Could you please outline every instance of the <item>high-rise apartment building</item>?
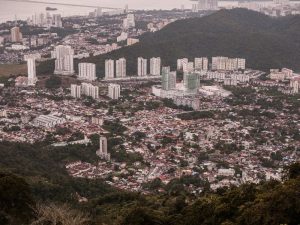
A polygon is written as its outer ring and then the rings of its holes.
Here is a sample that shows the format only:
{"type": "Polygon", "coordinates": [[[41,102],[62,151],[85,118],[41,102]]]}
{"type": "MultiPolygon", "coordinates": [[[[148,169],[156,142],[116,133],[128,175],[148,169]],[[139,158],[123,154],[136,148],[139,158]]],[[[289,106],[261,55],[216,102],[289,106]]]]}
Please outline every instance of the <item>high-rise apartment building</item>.
{"type": "Polygon", "coordinates": [[[185,73],[184,76],[184,86],[186,91],[189,92],[193,93],[197,93],[200,85],[200,80],[198,74],[194,73],[185,73]]]}
{"type": "Polygon", "coordinates": [[[238,69],[244,70],[246,67],[246,60],[241,58],[231,58],[219,56],[217,57],[212,57],[212,70],[229,70],[227,71],[240,70],[238,69]]]}
{"type": "Polygon", "coordinates": [[[37,82],[36,71],[36,67],[35,58],[28,58],[27,61],[28,78],[28,85],[31,86],[35,86],[36,82],[37,82]]]}
{"type": "Polygon", "coordinates": [[[140,57],[137,59],[138,63],[138,76],[146,76],[147,74],[147,59],[145,59],[141,57],[140,57]]]}
{"type": "Polygon", "coordinates": [[[117,78],[126,77],[126,60],[125,58],[121,58],[118,60],[116,60],[116,76],[117,78]]]}
{"type": "Polygon", "coordinates": [[[108,59],[110,60],[105,60],[105,79],[109,79],[114,78],[114,60],[108,59]]]}
{"type": "Polygon", "coordinates": [[[81,85],[72,84],[71,87],[71,96],[75,98],[81,98],[81,85]]]}
{"type": "Polygon", "coordinates": [[[299,92],[300,81],[300,77],[294,77],[296,78],[292,78],[290,81],[290,86],[292,90],[292,94],[298,94],[299,92]]]}
{"type": "Polygon", "coordinates": [[[53,14],[53,26],[56,27],[61,28],[62,26],[62,19],[60,14],[53,14]]]}
{"type": "Polygon", "coordinates": [[[99,149],[96,153],[99,157],[106,160],[110,160],[110,153],[108,153],[107,144],[107,138],[103,136],[101,136],[99,140],[99,149]]]}
{"type": "Polygon", "coordinates": [[[123,21],[123,28],[125,29],[134,28],[135,26],[135,18],[134,14],[128,14],[127,16],[123,21]]]}
{"type": "Polygon", "coordinates": [[[115,100],[119,99],[120,95],[120,85],[116,84],[109,84],[108,89],[108,95],[111,99],[115,99],[115,100]]]}
{"type": "Polygon", "coordinates": [[[181,58],[183,59],[178,59],[177,62],[177,70],[182,70],[185,64],[188,64],[188,58],[181,58]]]}
{"type": "Polygon", "coordinates": [[[22,40],[22,33],[20,32],[20,28],[18,27],[13,27],[11,30],[11,41],[14,42],[21,42],[22,40]]]}
{"type": "Polygon", "coordinates": [[[79,63],[78,66],[78,78],[82,80],[85,80],[92,81],[96,80],[96,65],[92,63],[79,63]]]}
{"type": "Polygon", "coordinates": [[[95,86],[89,83],[82,83],[81,87],[82,91],[82,95],[83,93],[84,95],[92,97],[94,99],[98,99],[99,97],[99,87],[97,86],[95,86]]]}
{"type": "Polygon", "coordinates": [[[54,58],[56,58],[55,63],[55,69],[54,74],[69,75],[75,74],[74,73],[74,51],[70,46],[58,45],[60,46],[56,46],[55,50],[51,52],[51,56],[54,58]]]}
{"type": "Polygon", "coordinates": [[[198,0],[198,10],[217,10],[218,8],[218,0],[198,0]]]}
{"type": "Polygon", "coordinates": [[[161,58],[159,57],[156,58],[154,57],[150,59],[150,75],[152,75],[159,76],[161,73],[161,58]]]}
{"type": "Polygon", "coordinates": [[[194,63],[194,69],[198,71],[200,70],[207,71],[208,71],[208,59],[206,57],[203,57],[199,58],[195,58],[194,63]]]}
{"type": "Polygon", "coordinates": [[[163,67],[162,70],[162,89],[165,90],[171,90],[176,88],[176,71],[172,72],[170,72],[170,67],[163,67]]]}

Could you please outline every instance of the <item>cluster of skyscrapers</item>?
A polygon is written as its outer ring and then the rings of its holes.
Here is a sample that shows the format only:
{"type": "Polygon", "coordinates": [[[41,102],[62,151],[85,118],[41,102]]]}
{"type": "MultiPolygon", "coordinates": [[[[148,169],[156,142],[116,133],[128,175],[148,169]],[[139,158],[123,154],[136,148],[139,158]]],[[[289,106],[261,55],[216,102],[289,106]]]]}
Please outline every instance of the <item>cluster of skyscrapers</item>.
{"type": "MultiPolygon", "coordinates": [[[[158,76],[161,75],[161,58],[159,57],[154,57],[150,59],[150,75],[154,76],[158,76]]],[[[140,56],[137,60],[137,75],[140,76],[145,76],[148,74],[147,63],[148,60],[141,57],[140,56]]]]}
{"type": "MultiPolygon", "coordinates": [[[[200,86],[200,78],[199,74],[195,73],[184,73],[183,80],[183,87],[184,87],[183,91],[189,94],[196,93],[197,93],[200,86]]],[[[167,91],[174,90],[177,88],[176,85],[176,71],[171,72],[170,69],[170,67],[163,67],[162,72],[162,90],[167,91]]]]}
{"type": "Polygon", "coordinates": [[[120,85],[116,84],[109,84],[108,89],[108,95],[110,98],[115,100],[119,99],[120,95],[120,89],[121,91],[120,85]]]}
{"type": "Polygon", "coordinates": [[[176,88],[176,78],[177,74],[176,71],[171,72],[170,69],[170,67],[163,67],[162,70],[162,89],[165,90],[171,90],[176,88]]]}
{"type": "Polygon", "coordinates": [[[215,57],[212,57],[212,59],[211,68],[209,65],[209,61],[207,57],[195,58],[194,61],[189,61],[188,58],[184,58],[180,59],[177,60],[177,70],[181,70],[185,73],[187,73],[195,71],[208,71],[210,67],[212,71],[213,70],[219,70],[230,71],[241,70],[245,70],[246,66],[246,60],[242,58],[231,58],[219,56],[215,57]]]}
{"type": "Polygon", "coordinates": [[[70,47],[72,46],[57,45],[59,46],[56,46],[55,50],[51,52],[51,58],[55,58],[55,69],[54,74],[65,75],[73,75],[74,73],[74,50],[70,47]]]}
{"type": "Polygon", "coordinates": [[[105,61],[105,79],[120,78],[126,77],[126,60],[125,58],[121,58],[117,60],[116,61],[116,70],[115,68],[115,61],[110,59],[105,61]],[[115,72],[116,71],[116,74],[115,72]]]}
{"type": "Polygon", "coordinates": [[[61,28],[62,26],[62,18],[60,14],[55,14],[51,15],[48,11],[46,14],[42,13],[36,14],[31,17],[33,18],[29,18],[27,19],[28,23],[34,26],[45,27],[49,28],[52,27],[56,27],[61,28]]]}
{"type": "Polygon", "coordinates": [[[208,58],[204,57],[200,57],[202,58],[196,58],[195,57],[194,62],[188,60],[188,58],[184,58],[180,59],[177,60],[177,70],[181,70],[186,73],[187,72],[192,72],[195,70],[202,70],[207,71],[209,67],[208,58]]]}
{"type": "Polygon", "coordinates": [[[93,98],[94,99],[98,99],[99,97],[99,87],[97,86],[95,86],[89,83],[83,83],[80,85],[72,84],[71,87],[71,96],[75,98],[81,98],[81,95],[89,96],[93,98]]]}
{"type": "Polygon", "coordinates": [[[212,70],[226,70],[230,71],[237,70],[245,70],[246,64],[246,60],[242,58],[231,58],[219,56],[217,57],[212,57],[212,70]]]}
{"type": "Polygon", "coordinates": [[[194,1],[198,1],[198,3],[194,4],[193,4],[192,8],[194,12],[208,10],[217,10],[218,8],[218,0],[191,0],[194,1]]]}
{"type": "Polygon", "coordinates": [[[92,63],[79,63],[78,66],[78,79],[83,80],[91,81],[95,81],[97,79],[96,74],[96,65],[92,63]]]}

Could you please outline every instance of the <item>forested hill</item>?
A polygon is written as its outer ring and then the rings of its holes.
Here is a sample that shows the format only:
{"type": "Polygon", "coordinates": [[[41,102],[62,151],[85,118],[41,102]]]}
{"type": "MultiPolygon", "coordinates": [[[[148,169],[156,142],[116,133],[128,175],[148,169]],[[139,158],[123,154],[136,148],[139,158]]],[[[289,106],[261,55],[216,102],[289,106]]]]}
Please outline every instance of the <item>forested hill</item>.
{"type": "Polygon", "coordinates": [[[136,74],[136,58],[140,56],[148,58],[156,56],[160,56],[163,61],[163,65],[170,65],[175,68],[177,58],[188,57],[191,61],[194,57],[205,56],[211,57],[219,55],[233,57],[245,57],[247,60],[247,66],[257,69],[266,70],[273,68],[287,67],[300,71],[300,16],[291,16],[279,18],[272,18],[254,11],[243,9],[235,9],[231,10],[221,10],[211,15],[200,18],[193,18],[184,20],[180,20],[170,24],[162,30],[155,33],[147,33],[141,37],[141,43],[118,50],[105,55],[90,58],[86,61],[97,63],[97,75],[104,76],[104,61],[109,58],[116,59],[122,57],[126,57],[127,61],[128,74],[136,74]]]}

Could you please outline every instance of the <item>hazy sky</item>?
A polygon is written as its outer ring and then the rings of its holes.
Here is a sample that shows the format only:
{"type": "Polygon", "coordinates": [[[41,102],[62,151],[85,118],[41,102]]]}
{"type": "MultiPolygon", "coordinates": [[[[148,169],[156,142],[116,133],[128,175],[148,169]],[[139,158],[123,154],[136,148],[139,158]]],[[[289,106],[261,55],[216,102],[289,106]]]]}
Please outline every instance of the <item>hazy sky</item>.
{"type": "MultiPolygon", "coordinates": [[[[16,17],[19,19],[25,19],[35,13],[40,13],[45,11],[46,6],[56,7],[63,16],[76,15],[86,15],[94,9],[90,8],[74,7],[62,6],[58,6],[43,4],[26,3],[22,2],[17,2],[6,0],[0,0],[0,22],[3,22],[7,20],[12,20],[16,17]]],[[[180,8],[183,3],[187,8],[191,8],[192,2],[189,0],[39,0],[37,1],[49,2],[53,2],[62,3],[87,5],[98,6],[103,6],[120,8],[124,8],[127,3],[131,9],[167,9],[180,8]]]]}

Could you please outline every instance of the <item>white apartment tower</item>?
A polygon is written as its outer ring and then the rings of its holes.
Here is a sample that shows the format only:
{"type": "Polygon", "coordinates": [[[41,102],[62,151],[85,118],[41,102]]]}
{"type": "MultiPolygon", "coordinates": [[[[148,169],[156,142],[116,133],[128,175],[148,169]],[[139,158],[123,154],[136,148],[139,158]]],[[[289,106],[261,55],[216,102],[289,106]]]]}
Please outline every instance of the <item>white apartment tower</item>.
{"type": "Polygon", "coordinates": [[[116,84],[109,84],[108,89],[108,96],[112,99],[117,99],[115,100],[119,99],[120,95],[120,85],[116,84]]]}
{"type": "Polygon", "coordinates": [[[101,136],[99,140],[99,149],[96,153],[99,157],[106,160],[110,160],[110,153],[108,153],[107,148],[107,138],[102,136],[101,136]]]}
{"type": "Polygon", "coordinates": [[[116,76],[117,78],[126,77],[126,60],[125,58],[121,58],[118,60],[116,60],[116,76]]]}
{"type": "Polygon", "coordinates": [[[35,58],[28,58],[27,61],[28,77],[28,85],[31,86],[35,86],[36,82],[37,82],[36,71],[36,67],[35,58]]]}
{"type": "Polygon", "coordinates": [[[299,93],[300,79],[300,77],[296,77],[298,78],[292,78],[290,81],[290,86],[292,90],[292,94],[296,94],[299,93]]]}
{"type": "Polygon", "coordinates": [[[78,78],[82,80],[95,81],[96,79],[96,65],[92,63],[79,63],[78,66],[78,78]]]}
{"type": "Polygon", "coordinates": [[[61,15],[59,14],[54,14],[53,17],[53,26],[56,27],[61,28],[62,26],[62,22],[61,15]]]}
{"type": "Polygon", "coordinates": [[[51,52],[51,56],[54,58],[56,58],[55,63],[55,69],[54,74],[69,75],[75,74],[74,73],[74,51],[70,46],[58,45],[60,46],[56,46],[55,51],[51,52]]]}
{"type": "Polygon", "coordinates": [[[13,27],[11,30],[11,41],[14,42],[21,42],[22,40],[22,33],[20,32],[20,28],[18,27],[13,27]]]}
{"type": "Polygon", "coordinates": [[[217,10],[218,8],[218,0],[198,0],[198,10],[217,10]]]}
{"type": "Polygon", "coordinates": [[[177,62],[177,70],[182,70],[185,64],[188,64],[188,58],[181,58],[183,59],[178,59],[177,62]]]}
{"type": "Polygon", "coordinates": [[[141,58],[143,57],[139,57],[137,61],[138,61],[138,76],[146,76],[147,74],[147,59],[141,58]]]}
{"type": "Polygon", "coordinates": [[[162,89],[165,90],[171,90],[176,88],[176,71],[172,72],[170,72],[170,67],[163,67],[162,72],[162,89]]]}
{"type": "Polygon", "coordinates": [[[200,71],[198,70],[208,71],[208,58],[204,57],[200,57],[202,58],[195,58],[194,63],[195,70],[200,71]]]}
{"type": "Polygon", "coordinates": [[[212,57],[212,70],[228,70],[226,71],[240,70],[238,69],[244,70],[246,67],[246,60],[242,58],[231,58],[219,56],[215,57],[212,57]]]}
{"type": "Polygon", "coordinates": [[[84,94],[84,95],[92,97],[94,99],[98,99],[99,97],[99,87],[97,86],[95,86],[89,83],[82,83],[82,94],[84,94]]]}
{"type": "Polygon", "coordinates": [[[72,84],[71,87],[71,96],[74,98],[81,98],[81,87],[80,85],[72,84]]]}
{"type": "Polygon", "coordinates": [[[134,28],[135,26],[135,18],[134,14],[129,14],[128,13],[127,18],[126,17],[123,21],[123,28],[125,29],[134,28]]]}
{"type": "Polygon", "coordinates": [[[114,78],[114,60],[108,59],[110,60],[105,60],[105,79],[109,79],[114,78]]]}
{"type": "Polygon", "coordinates": [[[159,76],[161,73],[161,59],[160,57],[154,58],[156,57],[150,59],[150,74],[152,75],[159,76]]]}

